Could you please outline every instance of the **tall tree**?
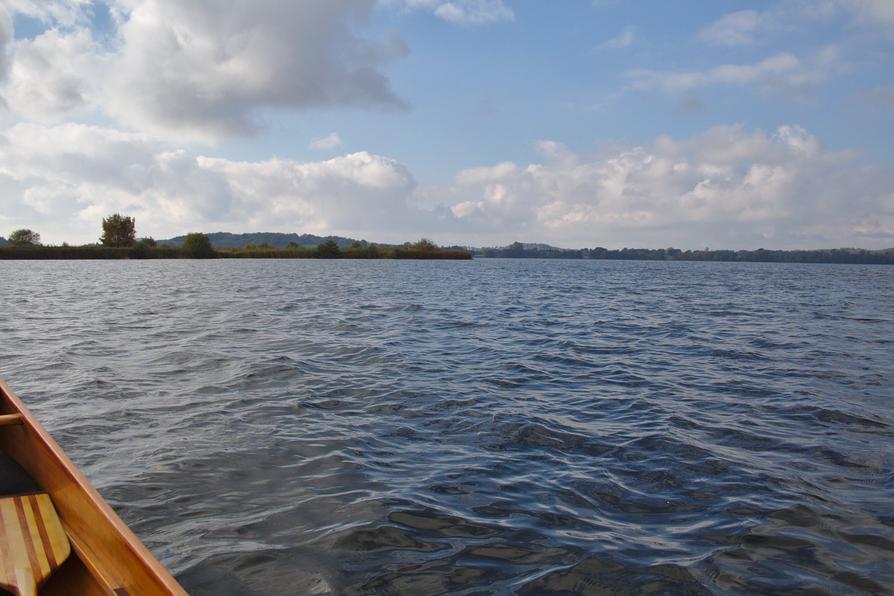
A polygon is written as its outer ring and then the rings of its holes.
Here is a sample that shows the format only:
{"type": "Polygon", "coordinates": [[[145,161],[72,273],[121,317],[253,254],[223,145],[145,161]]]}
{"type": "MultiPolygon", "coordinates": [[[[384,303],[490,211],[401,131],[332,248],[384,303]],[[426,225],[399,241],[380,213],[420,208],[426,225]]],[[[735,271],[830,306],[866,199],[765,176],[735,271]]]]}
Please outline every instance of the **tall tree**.
{"type": "Polygon", "coordinates": [[[8,239],[8,243],[13,246],[34,246],[40,244],[40,235],[37,233],[29,229],[17,229],[11,233],[8,239]]]}
{"type": "Polygon", "coordinates": [[[103,245],[116,247],[131,246],[135,241],[135,220],[133,217],[123,216],[116,213],[102,220],[103,234],[100,240],[103,245]]]}

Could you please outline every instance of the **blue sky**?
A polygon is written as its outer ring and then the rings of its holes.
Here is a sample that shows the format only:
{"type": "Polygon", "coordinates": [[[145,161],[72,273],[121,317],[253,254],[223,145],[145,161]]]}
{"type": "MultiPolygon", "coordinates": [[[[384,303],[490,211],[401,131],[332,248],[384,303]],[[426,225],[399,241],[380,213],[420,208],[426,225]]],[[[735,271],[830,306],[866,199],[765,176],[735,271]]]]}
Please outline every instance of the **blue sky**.
{"type": "Polygon", "coordinates": [[[501,244],[517,239],[569,246],[797,247],[848,246],[894,247],[894,67],[894,3],[887,0],[776,0],[760,2],[561,0],[384,0],[292,1],[57,0],[0,0],[2,135],[0,146],[0,235],[21,226],[35,228],[50,242],[94,240],[101,215],[118,210],[135,214],[141,231],[159,238],[192,230],[287,231],[346,234],[387,242],[429,236],[442,243],[501,244]]]}
{"type": "MultiPolygon", "coordinates": [[[[606,142],[646,143],[658,135],[691,136],[713,125],[735,123],[772,130],[781,123],[796,122],[821,137],[830,148],[860,148],[877,161],[892,159],[892,110],[869,113],[861,104],[859,92],[894,83],[894,64],[890,44],[863,32],[855,37],[848,28],[822,23],[768,37],[765,41],[742,47],[707,46],[697,38],[698,31],[726,14],[759,6],[772,7],[773,2],[618,2],[595,8],[588,0],[532,1],[511,3],[516,19],[478,28],[447,26],[426,14],[379,10],[373,23],[377,31],[400,30],[412,52],[391,70],[394,87],[413,107],[408,114],[372,120],[367,113],[351,114],[349,120],[360,147],[399,157],[435,178],[451,176],[453,170],[491,161],[535,159],[534,140],[557,139],[576,151],[587,152],[606,142]],[[680,94],[629,90],[629,71],[639,68],[675,71],[708,69],[718,64],[752,63],[781,52],[807,54],[831,45],[840,45],[860,66],[810,90],[809,97],[786,97],[733,86],[711,86],[680,94]],[[629,28],[634,36],[628,48],[600,47],[629,28]],[[439,152],[420,151],[420,132],[438,137],[439,152]],[[398,137],[387,134],[395,125],[403,130],[398,137]]],[[[325,114],[319,130],[338,129],[346,114],[325,114]]],[[[304,115],[297,121],[312,130],[319,117],[304,115]]]]}

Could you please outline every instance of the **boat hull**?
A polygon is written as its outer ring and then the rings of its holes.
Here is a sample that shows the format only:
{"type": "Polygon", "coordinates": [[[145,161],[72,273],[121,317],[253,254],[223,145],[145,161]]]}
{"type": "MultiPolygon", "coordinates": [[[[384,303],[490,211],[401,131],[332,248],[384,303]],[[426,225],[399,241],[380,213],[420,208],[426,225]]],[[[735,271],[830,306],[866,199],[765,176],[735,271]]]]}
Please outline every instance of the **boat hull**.
{"type": "Polygon", "coordinates": [[[42,491],[49,494],[72,546],[72,556],[47,582],[40,590],[41,594],[59,595],[78,594],[182,595],[187,593],[155,558],[111,508],[4,381],[0,380],[0,450],[24,469],[42,491]]]}

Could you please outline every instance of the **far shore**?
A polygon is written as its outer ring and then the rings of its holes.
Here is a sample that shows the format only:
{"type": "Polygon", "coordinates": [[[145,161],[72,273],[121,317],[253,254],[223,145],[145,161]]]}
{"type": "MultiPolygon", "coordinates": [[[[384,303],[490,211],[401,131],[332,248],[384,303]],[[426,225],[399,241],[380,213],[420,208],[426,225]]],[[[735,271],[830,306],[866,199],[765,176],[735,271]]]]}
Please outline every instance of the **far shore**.
{"type": "Polygon", "coordinates": [[[837,249],[806,251],[686,251],[635,249],[611,250],[569,250],[565,249],[531,250],[442,248],[431,245],[378,246],[374,245],[357,246],[341,249],[333,245],[277,248],[266,246],[251,246],[239,248],[221,248],[198,254],[176,245],[149,246],[139,243],[129,247],[87,246],[0,246],[0,260],[139,260],[178,259],[343,259],[366,260],[461,260],[502,258],[517,259],[650,261],[677,262],[758,262],[773,263],[894,265],[894,251],[870,251],[859,249],[837,249]]]}
{"type": "Polygon", "coordinates": [[[280,259],[379,259],[432,260],[471,260],[472,254],[465,250],[432,248],[418,248],[413,245],[405,247],[381,247],[371,246],[354,248],[321,250],[321,248],[278,248],[256,247],[233,249],[218,249],[198,257],[178,246],[148,246],[137,244],[129,247],[83,246],[54,246],[0,247],[0,260],[102,260],[153,259],[191,259],[198,258],[243,259],[247,258],[280,259]]]}

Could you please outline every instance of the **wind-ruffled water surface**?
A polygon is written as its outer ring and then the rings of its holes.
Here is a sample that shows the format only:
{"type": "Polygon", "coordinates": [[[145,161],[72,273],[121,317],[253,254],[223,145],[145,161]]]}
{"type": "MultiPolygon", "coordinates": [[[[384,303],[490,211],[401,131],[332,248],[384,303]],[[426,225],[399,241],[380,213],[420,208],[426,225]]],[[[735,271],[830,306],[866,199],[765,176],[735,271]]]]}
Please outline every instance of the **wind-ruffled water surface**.
{"type": "Polygon", "coordinates": [[[456,262],[223,260],[219,261],[0,262],[0,372],[136,533],[192,594],[544,593],[645,592],[703,593],[772,592],[884,593],[894,589],[894,267],[761,264],[503,260],[456,262]]]}

